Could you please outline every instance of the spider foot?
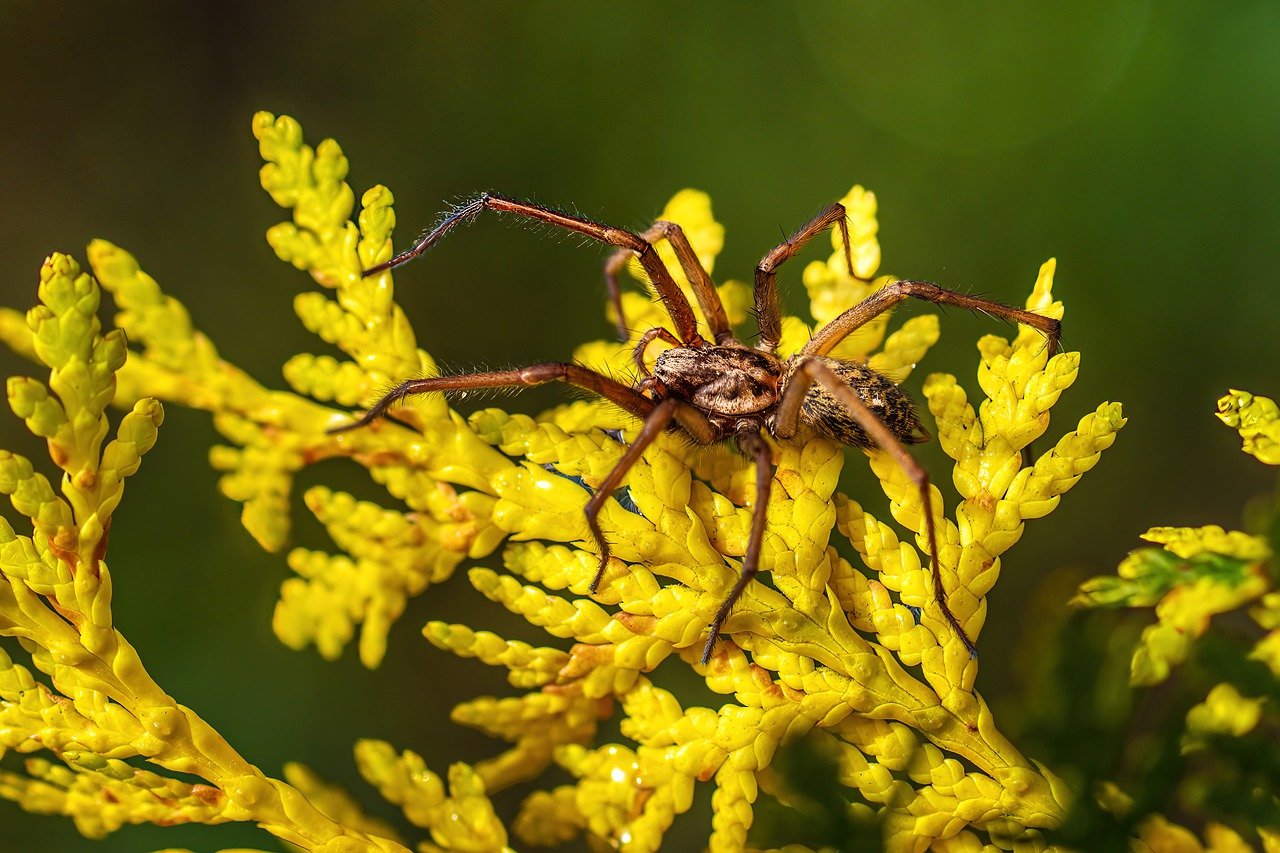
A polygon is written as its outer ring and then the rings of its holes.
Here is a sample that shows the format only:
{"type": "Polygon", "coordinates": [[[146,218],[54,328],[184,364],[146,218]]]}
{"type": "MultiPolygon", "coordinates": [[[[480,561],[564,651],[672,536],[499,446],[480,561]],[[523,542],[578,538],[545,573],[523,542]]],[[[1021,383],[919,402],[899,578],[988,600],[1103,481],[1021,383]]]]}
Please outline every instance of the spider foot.
{"type": "Polygon", "coordinates": [[[710,633],[703,648],[700,659],[700,663],[704,666],[708,665],[712,657],[715,646],[719,636],[719,632],[716,626],[712,624],[710,633]]]}
{"type": "Polygon", "coordinates": [[[385,405],[376,405],[362,416],[346,424],[327,429],[326,434],[333,435],[366,427],[383,420],[392,422],[407,429],[414,430],[419,429],[411,422],[397,417],[395,412],[388,411],[392,408],[389,403],[385,405]]]}
{"type": "Polygon", "coordinates": [[[974,660],[978,660],[978,651],[976,645],[969,637],[967,633],[944,603],[943,611],[949,625],[959,638],[969,653],[970,659],[974,660]]]}
{"type": "Polygon", "coordinates": [[[730,608],[740,595],[736,589],[733,594],[722,604],[709,626],[709,631],[700,660],[702,665],[707,665],[711,660],[715,646],[723,629],[724,624],[729,614],[730,608]]]}
{"type": "Polygon", "coordinates": [[[595,574],[589,587],[589,592],[593,595],[597,593],[605,575],[610,555],[610,552],[607,544],[601,540],[602,545],[599,565],[595,574]]]}
{"type": "Polygon", "coordinates": [[[377,419],[367,414],[346,424],[330,428],[325,431],[327,435],[335,435],[365,427],[377,419]]]}

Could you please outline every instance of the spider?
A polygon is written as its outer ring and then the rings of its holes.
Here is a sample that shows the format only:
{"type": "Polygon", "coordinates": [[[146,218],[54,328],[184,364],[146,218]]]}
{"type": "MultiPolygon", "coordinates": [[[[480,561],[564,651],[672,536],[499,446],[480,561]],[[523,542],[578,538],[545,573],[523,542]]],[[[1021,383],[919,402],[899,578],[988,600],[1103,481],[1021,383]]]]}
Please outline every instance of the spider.
{"type": "Polygon", "coordinates": [[[700,659],[705,666],[732,607],[757,574],[773,477],[771,451],[762,433],[784,441],[794,438],[803,426],[843,444],[864,449],[879,448],[892,456],[919,489],[924,513],[936,606],[973,657],[976,647],[948,606],[940,569],[928,474],[904,446],[929,440],[909,396],[890,379],[860,363],[828,356],[847,335],[908,297],[958,306],[1031,326],[1045,334],[1051,354],[1058,348],[1059,320],[947,289],[925,280],[897,280],[876,291],[817,331],[799,353],[783,360],[776,352],[781,338],[781,316],[775,271],[815,236],[834,226],[841,230],[848,269],[853,270],[845,207],[836,201],[825,208],[762,258],[755,271],[754,299],[760,334],[754,347],[736,339],[709,274],[702,267],[680,225],[660,220],[640,234],[488,191],[449,211],[406,251],[361,273],[365,278],[402,265],[422,255],[450,230],[489,209],[546,223],[615,247],[604,268],[609,299],[616,311],[620,336],[629,339],[616,275],[632,255],[637,257],[673,323],[674,334],[661,326],[646,330],[632,353],[643,378],[633,387],[577,364],[551,361],[517,369],[412,379],[399,384],[375,402],[363,416],[330,432],[340,432],[373,424],[407,396],[424,393],[524,387],[551,382],[567,383],[609,400],[644,422],[633,442],[587,502],[584,515],[601,557],[590,590],[596,592],[607,568],[611,548],[597,520],[603,506],[657,435],[672,429],[703,445],[731,440],[755,465],[755,505],[739,579],[716,611],[700,659]],[[691,287],[714,341],[702,338],[690,303],[654,249],[657,241],[667,240],[691,287]],[[657,339],[670,344],[648,371],[644,355],[657,339]]]}

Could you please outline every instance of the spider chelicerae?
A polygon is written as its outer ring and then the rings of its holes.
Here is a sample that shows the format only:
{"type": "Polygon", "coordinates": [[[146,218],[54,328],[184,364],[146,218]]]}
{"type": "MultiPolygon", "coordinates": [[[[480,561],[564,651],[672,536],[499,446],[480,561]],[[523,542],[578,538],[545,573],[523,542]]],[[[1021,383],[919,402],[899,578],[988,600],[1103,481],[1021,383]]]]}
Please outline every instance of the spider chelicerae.
{"type": "Polygon", "coordinates": [[[784,441],[794,438],[803,426],[853,448],[879,448],[892,456],[919,489],[931,562],[935,604],[971,654],[977,654],[968,634],[950,610],[942,581],[928,474],[904,446],[928,440],[909,396],[887,377],[858,362],[832,358],[828,354],[851,333],[907,297],[954,305],[1035,327],[1045,335],[1051,355],[1058,348],[1059,320],[947,289],[927,281],[897,280],[879,289],[823,326],[799,352],[783,360],[777,353],[782,324],[775,272],[811,239],[830,227],[840,228],[848,271],[853,269],[845,207],[838,202],[830,204],[762,258],[755,271],[754,299],[760,334],[754,346],[745,345],[734,335],[714,285],[679,225],[661,220],[639,234],[539,205],[488,192],[452,209],[406,251],[363,272],[365,278],[399,266],[423,254],[451,229],[490,209],[539,221],[617,247],[605,265],[605,280],[623,341],[630,339],[616,276],[634,254],[671,319],[674,332],[659,326],[643,332],[633,354],[642,378],[632,387],[581,365],[562,362],[539,363],[518,369],[421,378],[405,381],[383,395],[360,419],[332,430],[340,432],[368,425],[382,418],[392,406],[409,395],[491,388],[519,388],[557,381],[573,385],[611,401],[644,422],[635,439],[586,504],[585,516],[601,558],[590,588],[595,593],[605,573],[611,549],[597,519],[602,508],[649,445],[664,431],[677,430],[701,445],[731,440],[755,465],[755,507],[739,579],[716,611],[701,658],[706,664],[731,608],[758,572],[773,474],[771,452],[762,432],[784,441]],[[700,335],[692,306],[653,247],[666,239],[694,293],[713,340],[700,335]],[[644,360],[647,349],[658,339],[669,344],[649,371],[644,360]]]}

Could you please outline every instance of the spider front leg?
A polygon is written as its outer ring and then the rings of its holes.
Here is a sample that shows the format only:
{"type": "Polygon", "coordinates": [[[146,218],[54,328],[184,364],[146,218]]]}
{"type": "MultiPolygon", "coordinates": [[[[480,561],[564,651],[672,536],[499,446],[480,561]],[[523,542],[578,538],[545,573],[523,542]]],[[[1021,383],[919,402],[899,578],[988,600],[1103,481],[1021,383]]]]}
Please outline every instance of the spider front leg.
{"type": "Polygon", "coordinates": [[[769,446],[758,433],[744,432],[739,435],[738,443],[743,452],[754,458],[756,466],[756,498],[747,547],[738,581],[717,610],[710,627],[710,631],[701,656],[701,662],[704,666],[709,662],[716,642],[731,609],[758,572],[763,538],[767,517],[767,510],[773,479],[773,467],[769,446]]]}
{"type": "Polygon", "coordinates": [[[934,599],[947,623],[956,633],[972,657],[977,658],[977,648],[949,607],[940,564],[935,521],[928,473],[909,452],[902,442],[836,373],[816,358],[803,358],[791,375],[777,409],[774,432],[779,439],[787,439],[795,434],[805,398],[815,381],[841,404],[875,446],[889,454],[909,477],[919,492],[931,564],[934,599]]]}
{"type": "MultiPolygon", "coordinates": [[[[640,235],[646,242],[653,243],[665,238],[672,248],[691,287],[717,344],[725,344],[735,340],[722,302],[709,275],[702,265],[679,224],[659,219],[640,235]]],[[[614,305],[621,340],[627,341],[629,334],[622,307],[618,275],[632,254],[624,248],[612,254],[606,263],[604,272],[609,300],[614,305]]]]}
{"type": "Polygon", "coordinates": [[[637,255],[666,309],[681,340],[687,344],[700,343],[695,317],[687,300],[649,241],[634,233],[540,205],[486,192],[450,211],[433,228],[421,235],[409,249],[384,262],[364,271],[362,275],[366,277],[400,266],[422,255],[454,227],[470,220],[486,209],[515,214],[574,232],[637,255]]]}
{"type": "Polygon", "coordinates": [[[568,363],[543,363],[515,370],[423,378],[404,382],[382,397],[359,420],[327,431],[334,434],[366,426],[385,416],[391,407],[405,398],[416,394],[504,387],[527,387],[557,380],[596,393],[643,420],[644,424],[639,434],[618,464],[606,476],[585,508],[586,520],[600,552],[600,564],[589,589],[594,593],[602,580],[609,556],[610,548],[598,523],[598,516],[605,502],[620,485],[626,474],[656,437],[675,422],[697,441],[706,444],[712,443],[717,437],[713,426],[701,412],[683,401],[668,399],[655,403],[635,390],[588,369],[568,363]]]}
{"type": "Polygon", "coordinates": [[[650,444],[675,421],[701,443],[710,443],[714,438],[714,431],[709,421],[695,408],[681,401],[668,398],[658,403],[649,414],[636,438],[620,460],[599,485],[584,510],[588,526],[598,547],[600,558],[599,566],[590,586],[590,592],[595,593],[602,581],[610,554],[610,547],[599,524],[598,517],[604,505],[621,484],[627,473],[641,457],[650,444]]]}
{"type": "Polygon", "coordinates": [[[793,256],[811,239],[832,225],[839,227],[843,240],[848,271],[852,275],[853,266],[845,207],[840,202],[833,202],[786,240],[767,253],[760,262],[755,273],[754,298],[760,333],[757,348],[774,353],[781,339],[781,306],[775,282],[776,269],[793,256]]]}
{"type": "Polygon", "coordinates": [[[656,404],[638,391],[579,365],[564,363],[543,363],[513,370],[421,378],[406,381],[398,385],[375,402],[364,415],[352,422],[329,430],[330,435],[367,426],[385,416],[392,406],[409,396],[434,392],[460,391],[508,387],[528,387],[555,381],[560,381],[584,389],[607,399],[639,418],[648,418],[654,409],[656,404]]]}

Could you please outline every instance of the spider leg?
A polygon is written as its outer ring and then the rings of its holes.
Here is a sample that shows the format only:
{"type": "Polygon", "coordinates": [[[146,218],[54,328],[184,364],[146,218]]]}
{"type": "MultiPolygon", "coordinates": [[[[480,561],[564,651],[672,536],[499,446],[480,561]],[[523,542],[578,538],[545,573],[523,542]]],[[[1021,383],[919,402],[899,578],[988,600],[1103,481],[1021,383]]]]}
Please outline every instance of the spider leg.
{"type": "Polygon", "coordinates": [[[633,358],[643,376],[649,376],[650,372],[644,361],[645,353],[654,340],[660,338],[664,341],[675,346],[680,346],[681,342],[664,327],[656,327],[648,330],[644,333],[633,350],[633,358]]]}
{"type": "MultiPolygon", "coordinates": [[[[655,243],[661,239],[666,239],[674,251],[682,269],[692,288],[717,344],[724,344],[735,340],[722,303],[709,275],[702,265],[679,224],[659,219],[640,235],[646,242],[655,243]]],[[[629,259],[631,253],[625,249],[620,249],[611,255],[606,263],[604,272],[609,298],[614,306],[618,319],[620,338],[625,341],[629,336],[622,309],[618,275],[629,259]]]]}
{"type": "Polygon", "coordinates": [[[738,442],[741,449],[754,458],[756,465],[756,502],[753,512],[747,548],[739,577],[733,588],[718,609],[710,626],[710,630],[700,661],[704,666],[709,662],[717,639],[733,606],[759,571],[759,563],[773,478],[773,468],[769,446],[757,433],[747,432],[739,435],[738,442]]]}
{"type": "Polygon", "coordinates": [[[826,355],[848,335],[883,312],[909,297],[935,303],[950,304],[1028,325],[1041,331],[1046,337],[1051,355],[1057,352],[1060,333],[1059,320],[997,302],[952,291],[931,282],[912,280],[898,280],[873,293],[834,319],[819,330],[802,350],[801,355],[826,355]]]}
{"type": "Polygon", "coordinates": [[[948,606],[941,570],[928,473],[889,429],[831,369],[816,359],[808,358],[801,361],[787,385],[777,411],[774,433],[780,439],[790,438],[796,431],[803,401],[813,382],[818,382],[840,402],[877,447],[891,455],[919,490],[931,561],[934,598],[946,621],[959,637],[972,657],[977,657],[976,647],[948,606]]]}
{"type": "Polygon", "coordinates": [[[780,302],[774,279],[777,267],[793,256],[811,239],[832,225],[838,226],[843,238],[847,267],[851,275],[853,267],[845,208],[840,202],[833,202],[802,226],[792,235],[765,255],[756,268],[754,290],[755,305],[760,331],[760,337],[757,348],[771,352],[775,351],[781,337],[781,311],[780,302]]]}
{"type": "Polygon", "coordinates": [[[582,388],[607,399],[639,418],[648,418],[656,404],[638,391],[596,372],[575,364],[563,363],[543,363],[513,370],[432,377],[409,380],[398,385],[375,402],[364,415],[352,422],[329,430],[330,435],[366,426],[385,416],[390,408],[408,396],[425,393],[508,387],[528,387],[558,380],[582,388]]]}
{"type": "Polygon", "coordinates": [[[600,562],[590,587],[592,593],[596,592],[604,575],[610,553],[610,547],[598,522],[598,516],[604,505],[621,483],[627,473],[641,457],[645,449],[676,420],[698,440],[708,443],[712,440],[711,425],[700,412],[682,401],[669,398],[657,404],[646,419],[638,435],[621,459],[600,484],[585,508],[586,520],[599,550],[600,562]]]}
{"type": "Polygon", "coordinates": [[[688,301],[662,262],[649,241],[634,233],[536,204],[486,192],[452,210],[434,227],[419,237],[411,247],[389,260],[364,271],[362,275],[366,277],[400,266],[422,255],[454,227],[473,218],[486,209],[515,214],[578,233],[637,255],[671,317],[677,333],[685,343],[694,344],[701,341],[696,329],[696,320],[688,301]]]}

